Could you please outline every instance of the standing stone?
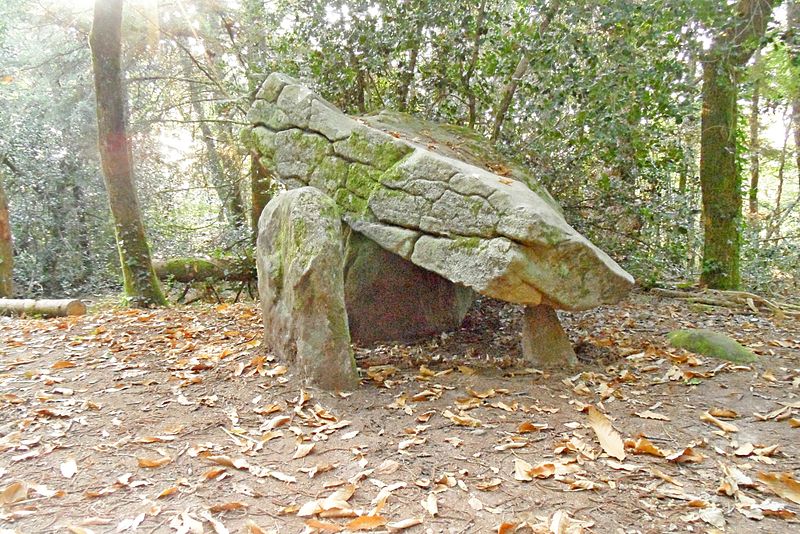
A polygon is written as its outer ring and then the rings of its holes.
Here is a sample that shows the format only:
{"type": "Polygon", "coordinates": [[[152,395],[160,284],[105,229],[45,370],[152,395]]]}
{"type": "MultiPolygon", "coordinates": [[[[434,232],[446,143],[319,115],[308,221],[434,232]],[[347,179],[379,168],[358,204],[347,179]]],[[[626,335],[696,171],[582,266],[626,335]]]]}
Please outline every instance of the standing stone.
{"type": "Polygon", "coordinates": [[[280,193],[267,204],[260,218],[256,252],[259,292],[265,329],[265,344],[278,356],[297,365],[308,383],[329,390],[349,390],[358,387],[358,377],[355,361],[351,350],[347,314],[345,309],[343,275],[344,256],[340,213],[334,201],[318,190],[309,186],[280,193]]]}
{"type": "Polygon", "coordinates": [[[345,269],[345,298],[351,334],[354,341],[362,343],[371,343],[379,341],[411,341],[459,328],[476,295],[471,289],[451,282],[437,274],[419,267],[398,255],[387,251],[375,242],[352,230],[345,229],[346,254],[345,269]]]}
{"type": "Polygon", "coordinates": [[[548,305],[543,304],[535,306],[527,306],[523,316],[522,339],[523,356],[525,360],[538,367],[553,367],[567,365],[571,366],[577,363],[576,355],[554,309],[548,305]]]}

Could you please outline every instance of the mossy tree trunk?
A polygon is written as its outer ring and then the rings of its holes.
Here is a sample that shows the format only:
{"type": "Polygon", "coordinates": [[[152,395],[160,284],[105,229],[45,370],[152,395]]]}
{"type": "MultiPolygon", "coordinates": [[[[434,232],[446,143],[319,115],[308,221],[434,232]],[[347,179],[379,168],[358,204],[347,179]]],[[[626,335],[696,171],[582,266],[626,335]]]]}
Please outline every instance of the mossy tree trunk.
{"type": "MultiPolygon", "coordinates": [[[[787,21],[791,40],[788,47],[792,64],[796,67],[793,72],[798,73],[797,67],[800,63],[800,5],[797,0],[792,0],[788,3],[787,14],[787,21]]],[[[792,125],[795,148],[795,155],[798,177],[798,184],[800,187],[800,79],[795,79],[793,85],[795,91],[792,97],[792,125]]]]}
{"type": "Polygon", "coordinates": [[[736,158],[737,150],[736,142],[738,79],[739,72],[758,48],[767,26],[775,0],[740,0],[736,7],[735,19],[715,37],[711,47],[703,59],[703,108],[702,112],[700,177],[702,194],[704,237],[703,262],[701,283],[716,289],[734,289],[740,286],[740,261],[742,210],[741,177],[736,158]]]}
{"type": "Polygon", "coordinates": [[[752,216],[758,214],[758,193],[760,173],[760,144],[759,140],[760,126],[760,104],[761,84],[760,53],[756,51],[755,61],[752,69],[753,75],[753,84],[749,122],[750,132],[750,145],[749,149],[750,163],[750,186],[748,194],[749,200],[749,211],[752,216]]]}
{"type": "Polygon", "coordinates": [[[255,245],[258,234],[258,225],[259,219],[264,208],[271,198],[273,187],[273,182],[272,175],[269,170],[261,161],[260,155],[256,151],[251,151],[251,167],[250,171],[251,183],[252,204],[251,209],[252,240],[255,245]]]}
{"type": "Polygon", "coordinates": [[[7,198],[3,187],[2,176],[0,176],[0,297],[9,298],[13,296],[13,246],[8,205],[7,198]]]}
{"type": "Polygon", "coordinates": [[[136,306],[167,305],[153,270],[135,187],[132,162],[131,144],[126,131],[126,107],[121,68],[121,38],[122,0],[95,0],[94,17],[89,40],[91,49],[95,91],[100,155],[105,183],[108,194],[122,269],[125,293],[136,306]]]}

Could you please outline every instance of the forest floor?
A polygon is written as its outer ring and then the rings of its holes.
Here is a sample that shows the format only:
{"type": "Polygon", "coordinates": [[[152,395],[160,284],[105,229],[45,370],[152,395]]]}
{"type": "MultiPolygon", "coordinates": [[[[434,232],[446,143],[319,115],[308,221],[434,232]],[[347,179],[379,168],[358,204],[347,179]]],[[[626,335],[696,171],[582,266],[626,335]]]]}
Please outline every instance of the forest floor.
{"type": "Polygon", "coordinates": [[[517,356],[517,308],[486,300],[471,313],[461,331],[417,344],[358,348],[357,356],[364,380],[358,392],[335,394],[304,388],[292,371],[262,350],[260,313],[254,304],[206,305],[152,311],[108,310],[77,318],[44,320],[0,318],[0,532],[345,532],[628,532],[799,532],[800,523],[800,325],[766,316],[701,311],[679,301],[636,293],[622,305],[562,316],[582,360],[578,369],[547,371],[528,368],[517,356]],[[704,327],[727,333],[757,352],[760,361],[746,367],[669,348],[664,333],[679,327],[704,327]],[[624,452],[613,445],[625,439],[624,452]]]}

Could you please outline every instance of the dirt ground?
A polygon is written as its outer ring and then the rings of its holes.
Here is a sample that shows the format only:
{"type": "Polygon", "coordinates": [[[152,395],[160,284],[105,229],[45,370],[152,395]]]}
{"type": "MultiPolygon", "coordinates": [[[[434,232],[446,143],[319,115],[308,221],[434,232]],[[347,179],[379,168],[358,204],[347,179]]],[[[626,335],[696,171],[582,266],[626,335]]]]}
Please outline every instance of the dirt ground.
{"type": "Polygon", "coordinates": [[[253,304],[197,306],[154,311],[114,310],[76,318],[47,320],[0,318],[0,532],[345,532],[591,532],[602,533],[731,532],[800,532],[800,325],[768,316],[701,311],[680,301],[636,294],[623,305],[561,316],[582,360],[579,368],[544,371],[530,368],[518,359],[517,308],[486,300],[473,310],[460,331],[418,344],[356,348],[363,379],[359,391],[337,394],[305,388],[285,363],[276,361],[260,347],[260,314],[253,304]],[[668,348],[664,333],[679,327],[711,328],[731,335],[761,356],[755,365],[737,365],[668,348]]]}

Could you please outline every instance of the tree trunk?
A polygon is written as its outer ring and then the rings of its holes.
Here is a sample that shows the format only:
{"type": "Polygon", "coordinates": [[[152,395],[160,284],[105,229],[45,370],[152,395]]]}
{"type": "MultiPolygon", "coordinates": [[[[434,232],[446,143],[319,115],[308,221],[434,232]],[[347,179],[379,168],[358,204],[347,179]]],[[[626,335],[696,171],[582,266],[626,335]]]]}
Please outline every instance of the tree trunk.
{"type": "Polygon", "coordinates": [[[735,74],[723,61],[704,64],[703,103],[701,130],[701,157],[700,166],[704,235],[703,264],[701,281],[714,289],[737,289],[740,283],[740,269],[741,180],[736,163],[736,146],[735,135],[737,111],[736,101],[737,93],[735,74]]]}
{"type": "MultiPolygon", "coordinates": [[[[213,133],[206,119],[201,100],[202,96],[197,89],[197,84],[189,81],[188,86],[192,108],[197,119],[203,142],[206,148],[206,152],[212,176],[212,184],[223,207],[223,214],[228,222],[235,227],[240,227],[246,225],[246,212],[241,199],[240,190],[236,181],[238,177],[230,177],[226,174],[224,162],[221,161],[213,133]]],[[[192,64],[188,57],[183,57],[183,68],[187,78],[191,79],[192,71],[192,64]]]]}
{"type": "Polygon", "coordinates": [[[82,315],[86,313],[87,309],[85,304],[79,300],[66,299],[62,300],[44,300],[22,299],[0,299],[0,314],[12,314],[19,315],[24,314],[28,315],[57,316],[82,315]]]}
{"type": "Polygon", "coordinates": [[[474,130],[477,114],[477,98],[471,84],[471,80],[476,67],[480,52],[481,37],[483,32],[483,26],[485,15],[485,8],[486,0],[481,0],[478,9],[472,42],[472,50],[470,60],[466,70],[462,75],[462,84],[466,94],[468,106],[468,127],[474,130]]]}
{"type": "Polygon", "coordinates": [[[163,280],[173,280],[184,283],[220,280],[236,282],[244,282],[253,281],[257,278],[255,264],[250,260],[235,258],[228,258],[210,259],[186,257],[187,258],[174,258],[162,261],[154,261],[154,268],[158,277],[163,280]]]}
{"type": "MultiPolygon", "coordinates": [[[[496,112],[490,140],[493,144],[497,141],[509,108],[519,83],[527,72],[529,65],[529,59],[527,53],[523,51],[522,55],[509,81],[505,86],[496,112]]],[[[539,34],[542,35],[546,32],[552,20],[560,8],[560,0],[554,0],[544,15],[539,30],[539,34]]]]}
{"type": "MultiPolygon", "coordinates": [[[[787,20],[789,31],[792,36],[792,42],[790,42],[788,48],[792,65],[796,66],[800,64],[800,5],[796,0],[792,0],[788,3],[787,14],[787,20]]],[[[800,198],[800,84],[800,80],[796,79],[793,85],[795,93],[792,97],[792,126],[794,137],[796,166],[798,175],[798,188],[799,186],[798,198],[800,198]]]]}
{"type": "Polygon", "coordinates": [[[104,178],[114,223],[123,277],[125,294],[130,298],[133,305],[140,306],[167,305],[152,267],[150,253],[146,238],[134,182],[130,139],[127,137],[125,100],[121,68],[121,38],[122,0],[96,0],[92,28],[89,39],[91,49],[97,109],[99,148],[104,178]]]}
{"type": "Polygon", "coordinates": [[[2,176],[0,174],[0,297],[13,297],[13,244],[10,223],[8,203],[3,184],[2,176]]]}
{"type": "Polygon", "coordinates": [[[742,206],[741,177],[736,160],[736,145],[738,73],[759,46],[776,0],[740,0],[736,7],[735,23],[718,34],[703,61],[703,70],[700,179],[702,194],[704,237],[703,261],[701,283],[715,289],[737,289],[740,284],[740,262],[742,206]]]}
{"type": "Polygon", "coordinates": [[[408,109],[409,101],[409,96],[411,92],[411,87],[414,81],[417,62],[422,39],[421,30],[421,24],[417,24],[417,31],[415,35],[416,39],[409,53],[409,62],[408,67],[405,72],[401,75],[401,84],[398,93],[398,110],[405,113],[408,109]]]}
{"type": "Polygon", "coordinates": [[[756,215],[758,211],[758,204],[757,200],[758,194],[760,166],[759,158],[760,146],[759,139],[760,123],[759,119],[760,109],[761,74],[759,69],[760,59],[760,53],[757,52],[752,70],[753,74],[753,88],[749,121],[750,133],[750,178],[749,201],[749,211],[751,215],[756,215]]]}
{"type": "Polygon", "coordinates": [[[258,233],[258,224],[260,216],[265,206],[270,201],[273,185],[273,180],[269,169],[264,166],[260,159],[260,155],[255,151],[251,151],[250,157],[251,159],[250,171],[252,203],[251,219],[252,233],[252,240],[255,245],[258,233]]]}

